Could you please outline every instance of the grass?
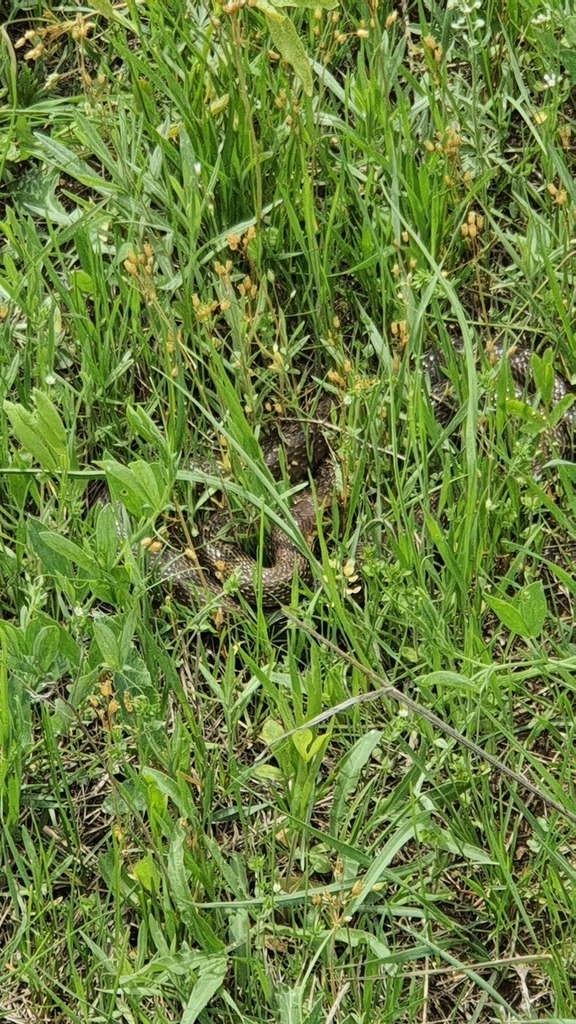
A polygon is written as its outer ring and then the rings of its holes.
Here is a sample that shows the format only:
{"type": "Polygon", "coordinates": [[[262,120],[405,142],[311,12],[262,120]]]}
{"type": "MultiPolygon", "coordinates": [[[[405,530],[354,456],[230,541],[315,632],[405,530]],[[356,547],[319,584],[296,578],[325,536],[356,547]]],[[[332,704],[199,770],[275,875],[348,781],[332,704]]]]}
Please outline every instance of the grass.
{"type": "Polygon", "coordinates": [[[562,1],[441,5],[350,2],[333,11],[288,10],[314,71],[312,97],[272,49],[266,18],[257,8],[161,1],[82,7],[9,2],[0,40],[0,417],[0,580],[1,1020],[23,1022],[353,1022],[568,1021],[576,1018],[574,714],[573,452],[557,449],[550,366],[569,381],[575,373],[575,17],[562,1]],[[327,512],[312,562],[316,585],[295,584],[290,610],[223,615],[218,598],[190,610],[157,588],[137,542],[155,532],[178,547],[193,542],[218,482],[188,463],[220,452],[231,466],[224,488],[236,519],[287,521],[287,500],[263,470],[257,438],[278,407],[303,415],[326,390],[335,399],[329,436],[338,468],[338,500],[327,512]],[[514,397],[506,362],[490,359],[493,346],[519,344],[534,352],[527,395],[514,397]],[[431,409],[422,356],[432,349],[445,367],[452,398],[442,423],[431,409]],[[126,535],[118,535],[115,510],[91,499],[102,478],[126,506],[126,535]],[[373,698],[381,686],[395,686],[401,695],[373,698]]]}

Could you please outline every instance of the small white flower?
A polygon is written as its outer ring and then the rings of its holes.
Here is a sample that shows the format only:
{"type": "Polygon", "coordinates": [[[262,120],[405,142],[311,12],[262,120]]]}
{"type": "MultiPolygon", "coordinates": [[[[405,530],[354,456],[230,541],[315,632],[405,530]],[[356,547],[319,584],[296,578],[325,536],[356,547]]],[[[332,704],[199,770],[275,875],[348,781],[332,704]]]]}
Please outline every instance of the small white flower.
{"type": "Polygon", "coordinates": [[[49,386],[53,386],[56,382],[56,376],[52,374],[48,374],[45,378],[45,383],[49,386]]]}
{"type": "Polygon", "coordinates": [[[543,77],[544,81],[543,84],[544,88],[548,89],[552,88],[557,84],[558,80],[558,76],[554,73],[545,73],[543,77]]]}

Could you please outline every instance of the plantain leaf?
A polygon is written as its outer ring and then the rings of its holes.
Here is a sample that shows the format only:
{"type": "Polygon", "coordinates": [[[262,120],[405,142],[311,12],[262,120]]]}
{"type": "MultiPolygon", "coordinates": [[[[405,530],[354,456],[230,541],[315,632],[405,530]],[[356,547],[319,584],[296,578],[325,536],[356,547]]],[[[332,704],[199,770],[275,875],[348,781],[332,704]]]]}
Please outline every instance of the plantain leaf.
{"type": "Polygon", "coordinates": [[[510,631],[524,638],[534,639],[541,633],[547,614],[547,605],[542,581],[538,580],[528,585],[516,594],[512,600],[507,600],[485,595],[486,603],[510,631]]]}
{"type": "Polygon", "coordinates": [[[357,741],[341,762],[339,767],[330,816],[330,833],[334,836],[338,835],[341,823],[344,819],[347,802],[357,787],[361,774],[381,739],[382,734],[380,730],[370,730],[357,741]]]}
{"type": "Polygon", "coordinates": [[[157,510],[161,500],[161,486],[155,471],[158,467],[154,464],[150,464],[141,460],[136,460],[128,465],[124,465],[114,460],[105,459],[100,463],[106,474],[109,491],[114,501],[120,502],[131,514],[141,517],[148,516],[157,510]]]}
{"type": "Polygon", "coordinates": [[[132,406],[128,405],[126,409],[126,415],[127,421],[131,429],[148,443],[155,446],[165,456],[168,452],[168,447],[164,436],[152,418],[141,405],[132,406]]]}
{"type": "Polygon", "coordinates": [[[534,352],[531,357],[531,367],[535,382],[538,390],[546,407],[549,407],[551,403],[555,376],[553,362],[553,354],[551,348],[544,352],[542,358],[534,352]]]}
{"type": "Polygon", "coordinates": [[[67,437],[65,428],[61,418],[53,402],[40,390],[34,389],[33,394],[37,410],[36,419],[38,426],[44,440],[56,455],[66,455],[66,443],[67,437]]]}
{"type": "Polygon", "coordinates": [[[9,419],[16,437],[22,446],[45,471],[65,467],[67,450],[66,441],[66,430],[57,409],[50,399],[41,391],[33,389],[33,397],[36,408],[31,412],[22,405],[8,401],[4,401],[4,410],[9,419]]]}
{"type": "Polygon", "coordinates": [[[44,470],[51,471],[58,468],[58,460],[43,439],[39,435],[37,417],[22,406],[5,400],[4,409],[11,424],[14,434],[21,445],[44,470]]]}
{"type": "MultiPolygon", "coordinates": [[[[553,428],[563,421],[565,415],[573,405],[575,400],[574,394],[567,394],[555,405],[549,416],[549,426],[553,428]]],[[[569,417],[570,422],[573,417],[569,417]]]]}
{"type": "Polygon", "coordinates": [[[284,19],[285,15],[281,13],[276,9],[278,5],[268,2],[268,0],[257,0],[256,7],[269,19],[277,21],[280,21],[284,19]]]}
{"type": "Polygon", "coordinates": [[[104,621],[96,620],[93,625],[94,633],[94,637],[102,658],[106,666],[113,671],[119,671],[122,667],[122,662],[117,638],[111,628],[104,621]]]}
{"type": "Polygon", "coordinates": [[[548,609],[542,580],[539,579],[524,587],[515,598],[515,604],[521,613],[525,623],[527,632],[523,635],[533,638],[541,633],[546,617],[548,609]]]}
{"type": "Polygon", "coordinates": [[[146,892],[155,894],[159,892],[162,878],[154,860],[152,853],[149,851],[146,855],[133,864],[131,873],[142,886],[146,892]]]}
{"type": "Polygon", "coordinates": [[[192,991],[181,1017],[181,1024],[194,1024],[207,1005],[222,986],[228,969],[228,964],[225,956],[199,954],[193,958],[197,971],[197,979],[193,986],[192,991]]]}
{"type": "Polygon", "coordinates": [[[283,59],[291,65],[296,75],[300,80],[306,96],[311,97],[313,92],[313,83],[309,59],[303,43],[290,19],[286,15],[277,21],[277,11],[272,15],[264,10],[274,45],[281,55],[283,59]]]}
{"type": "Polygon", "coordinates": [[[94,558],[85,550],[66,537],[48,531],[44,531],[39,534],[41,541],[54,551],[68,559],[80,568],[98,577],[98,566],[94,558]]]}

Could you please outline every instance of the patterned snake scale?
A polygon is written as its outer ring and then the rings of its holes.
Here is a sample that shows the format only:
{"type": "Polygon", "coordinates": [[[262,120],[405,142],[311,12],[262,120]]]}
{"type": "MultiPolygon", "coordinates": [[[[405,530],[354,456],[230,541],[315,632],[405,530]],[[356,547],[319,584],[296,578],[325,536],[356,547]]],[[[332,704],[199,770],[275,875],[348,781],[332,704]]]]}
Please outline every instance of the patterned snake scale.
{"type": "MultiPolygon", "coordinates": [[[[247,555],[234,543],[218,541],[222,517],[215,512],[202,535],[201,559],[197,564],[184,554],[175,554],[166,549],[150,557],[155,577],[163,587],[168,586],[182,603],[197,608],[199,592],[221,595],[224,582],[234,573],[238,593],[253,604],[256,593],[260,593],[263,607],[270,608],[289,602],[295,573],[308,584],[312,578],[308,560],[278,526],[271,528],[268,564],[259,568],[256,560],[247,555]]],[[[329,423],[332,400],[325,395],[317,405],[315,416],[309,424],[307,437],[302,425],[296,420],[281,420],[277,437],[262,443],[264,459],[274,479],[282,479],[281,464],[285,465],[292,485],[312,478],[312,483],[298,492],[291,506],[292,517],[307,543],[311,545],[316,530],[318,511],[323,503],[331,500],[335,484],[334,467],[324,430],[329,423]]],[[[429,379],[431,403],[438,420],[446,421],[446,410],[450,405],[448,382],[436,353],[426,352],[423,358],[423,367],[429,379]]],[[[527,348],[519,347],[508,351],[507,356],[516,396],[522,399],[531,378],[530,365],[531,353],[527,348]]],[[[576,425],[576,410],[574,406],[566,411],[555,431],[555,439],[560,449],[565,449],[576,425]]],[[[553,406],[573,391],[563,378],[555,374],[552,396],[553,406]]],[[[502,349],[494,348],[494,362],[502,357],[502,349]]],[[[227,597],[222,602],[232,607],[236,602],[227,597]]]]}
{"type": "MultiPolygon", "coordinates": [[[[198,606],[198,594],[202,592],[221,596],[224,582],[234,575],[236,592],[250,602],[255,603],[257,593],[261,594],[262,606],[270,609],[290,600],[294,573],[304,582],[311,583],[312,575],[308,559],[278,526],[272,526],[269,539],[269,564],[260,566],[256,560],[243,552],[237,544],[219,540],[223,517],[222,513],[214,512],[203,529],[200,557],[197,562],[186,555],[164,550],[150,558],[157,582],[168,586],[183,604],[198,606]]],[[[282,480],[282,465],[292,486],[312,478],[312,483],[298,492],[291,505],[291,515],[307,544],[311,545],[316,531],[318,512],[323,503],[330,500],[334,491],[335,472],[324,430],[328,424],[332,403],[327,395],[319,400],[307,435],[301,423],[294,419],[280,419],[275,437],[267,437],[262,444],[264,461],[274,479],[282,480]]],[[[228,597],[222,602],[232,607],[237,603],[228,597]]]]}

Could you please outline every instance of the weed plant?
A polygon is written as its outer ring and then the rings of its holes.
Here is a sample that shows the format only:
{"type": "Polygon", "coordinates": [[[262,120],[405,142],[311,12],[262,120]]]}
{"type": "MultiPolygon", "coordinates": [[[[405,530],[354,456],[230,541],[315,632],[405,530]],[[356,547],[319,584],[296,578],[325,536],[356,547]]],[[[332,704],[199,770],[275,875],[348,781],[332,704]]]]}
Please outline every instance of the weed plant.
{"type": "Polygon", "coordinates": [[[268,1022],[361,1024],[576,1019],[575,706],[574,450],[557,424],[570,420],[571,395],[559,403],[553,375],[570,381],[575,373],[576,18],[568,0],[361,2],[284,7],[169,0],[56,4],[5,0],[0,31],[0,595],[1,1019],[16,1022],[268,1022]],[[143,539],[194,548],[217,495],[250,530],[260,560],[271,520],[281,521],[310,558],[314,583],[294,580],[289,608],[232,608],[213,594],[188,607],[156,583],[143,539]],[[311,552],[290,519],[287,484],[271,482],[259,443],[281,413],[310,424],[321,394],[333,399],[327,432],[338,479],[311,552]],[[516,346],[532,354],[522,393],[513,387],[507,355],[516,346]],[[426,353],[443,368],[443,413],[430,397],[426,353]]]}

